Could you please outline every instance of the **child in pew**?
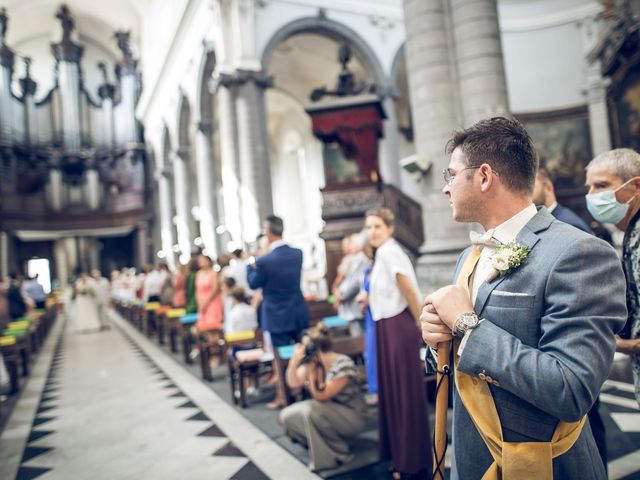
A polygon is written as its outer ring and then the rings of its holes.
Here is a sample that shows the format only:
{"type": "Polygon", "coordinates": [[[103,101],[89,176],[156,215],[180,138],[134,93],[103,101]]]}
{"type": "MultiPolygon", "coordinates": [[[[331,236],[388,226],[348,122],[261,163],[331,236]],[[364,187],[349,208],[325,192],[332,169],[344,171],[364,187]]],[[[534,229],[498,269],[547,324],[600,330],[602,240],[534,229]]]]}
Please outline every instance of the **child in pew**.
{"type": "MultiPolygon", "coordinates": [[[[231,300],[231,306],[224,321],[224,329],[225,333],[232,333],[257,329],[258,325],[257,320],[257,313],[254,307],[249,304],[243,287],[235,286],[229,291],[229,297],[231,300]]],[[[225,279],[229,281],[234,279],[225,279]]]]}
{"type": "Polygon", "coordinates": [[[228,332],[226,319],[228,319],[230,315],[231,309],[234,307],[233,298],[231,294],[232,289],[236,286],[236,282],[234,278],[225,276],[223,279],[222,288],[223,299],[224,317],[224,323],[223,327],[226,334],[228,332]]]}

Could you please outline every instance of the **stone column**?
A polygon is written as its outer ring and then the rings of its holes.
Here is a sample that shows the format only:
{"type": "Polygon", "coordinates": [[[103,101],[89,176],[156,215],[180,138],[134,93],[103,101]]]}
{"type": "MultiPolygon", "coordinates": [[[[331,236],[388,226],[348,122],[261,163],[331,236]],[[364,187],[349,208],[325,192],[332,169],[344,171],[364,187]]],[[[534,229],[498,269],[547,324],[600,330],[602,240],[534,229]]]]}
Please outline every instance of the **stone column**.
{"type": "Polygon", "coordinates": [[[46,195],[49,208],[55,212],[61,211],[63,204],[63,190],[62,173],[59,167],[59,162],[57,158],[52,158],[50,164],[48,175],[48,181],[46,187],[46,195]]]}
{"type": "Polygon", "coordinates": [[[196,134],[196,160],[198,175],[197,179],[198,185],[198,200],[200,212],[200,235],[207,253],[216,258],[220,252],[215,231],[219,221],[217,199],[216,195],[219,188],[218,172],[216,171],[213,144],[211,120],[200,122],[196,134]]]}
{"type": "Polygon", "coordinates": [[[379,151],[380,165],[380,172],[385,183],[400,187],[400,180],[398,126],[395,109],[394,100],[391,94],[387,94],[383,101],[383,105],[387,118],[383,123],[384,131],[384,137],[380,139],[380,147],[379,151]]]}
{"type": "Polygon", "coordinates": [[[607,101],[607,89],[611,80],[602,76],[600,59],[593,56],[592,50],[597,44],[600,33],[596,16],[587,16],[580,21],[579,27],[582,34],[583,48],[585,55],[586,85],[585,90],[588,103],[590,132],[592,149],[594,157],[611,149],[612,145],[609,124],[609,119],[607,101]]]}
{"type": "Polygon", "coordinates": [[[456,55],[464,126],[467,127],[485,118],[509,115],[508,98],[497,12],[497,0],[450,0],[451,20],[455,39],[456,55]]]}
{"type": "Polygon", "coordinates": [[[148,234],[149,236],[148,226],[146,223],[142,223],[137,226],[135,234],[135,258],[136,266],[140,268],[149,263],[148,246],[148,234]]]}
{"type": "Polygon", "coordinates": [[[241,183],[240,191],[243,226],[243,241],[248,242],[254,241],[256,237],[261,231],[262,220],[268,215],[273,213],[273,205],[271,187],[271,172],[270,149],[268,137],[264,90],[272,85],[272,79],[265,76],[262,72],[250,71],[238,71],[239,80],[238,93],[236,100],[237,123],[238,127],[239,166],[241,183]]]}
{"type": "Polygon", "coordinates": [[[70,239],[68,237],[61,239],[55,240],[54,245],[54,252],[56,273],[61,286],[67,286],[73,273],[70,270],[70,261],[67,247],[70,239]]]}
{"type": "Polygon", "coordinates": [[[604,153],[612,148],[609,126],[609,120],[607,102],[607,92],[608,82],[601,76],[599,62],[597,66],[589,66],[587,76],[587,95],[589,114],[589,122],[592,148],[592,152],[594,156],[604,153]]]}
{"type": "Polygon", "coordinates": [[[156,179],[158,183],[159,210],[160,214],[161,243],[167,264],[173,267],[175,264],[175,257],[173,249],[173,235],[172,212],[172,207],[170,195],[169,172],[164,168],[156,173],[156,179]]]}
{"type": "Polygon", "coordinates": [[[87,164],[87,168],[84,189],[85,189],[84,196],[86,200],[86,204],[90,210],[99,210],[102,197],[101,192],[102,187],[98,170],[96,165],[87,164]]]}
{"type": "Polygon", "coordinates": [[[176,213],[177,220],[176,224],[177,232],[177,243],[181,250],[180,261],[186,263],[191,252],[190,205],[190,200],[188,180],[188,171],[186,163],[189,159],[188,152],[181,150],[173,157],[174,188],[176,213]]]}
{"type": "Polygon", "coordinates": [[[218,73],[215,77],[217,95],[221,156],[221,169],[222,191],[224,217],[222,221],[233,242],[242,242],[242,226],[240,198],[239,194],[240,188],[240,180],[238,162],[238,149],[236,112],[235,108],[236,86],[231,76],[218,73]]]}
{"type": "Polygon", "coordinates": [[[11,89],[13,70],[15,58],[15,53],[4,42],[4,37],[0,43],[0,140],[6,142],[10,142],[13,128],[13,119],[11,115],[12,105],[12,96],[11,89]]]}
{"type": "Polygon", "coordinates": [[[442,192],[444,184],[441,171],[448,166],[449,159],[445,154],[445,145],[452,132],[458,125],[457,114],[458,108],[449,29],[447,25],[448,13],[442,0],[404,0],[406,40],[406,55],[416,152],[432,162],[431,170],[422,181],[422,197],[416,199],[422,203],[426,242],[423,247],[417,270],[421,285],[429,291],[451,282],[452,270],[459,252],[468,243],[467,226],[453,221],[449,202],[442,192]]]}

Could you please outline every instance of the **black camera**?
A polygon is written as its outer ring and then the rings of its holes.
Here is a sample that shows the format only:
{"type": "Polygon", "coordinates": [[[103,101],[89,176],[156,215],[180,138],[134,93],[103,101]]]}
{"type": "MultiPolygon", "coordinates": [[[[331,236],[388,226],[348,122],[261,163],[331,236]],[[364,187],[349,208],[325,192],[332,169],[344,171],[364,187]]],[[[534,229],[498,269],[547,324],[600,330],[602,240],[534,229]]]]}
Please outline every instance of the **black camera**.
{"type": "Polygon", "coordinates": [[[313,341],[309,341],[305,346],[305,354],[300,363],[301,365],[311,363],[316,357],[318,350],[316,345],[313,341]]]}

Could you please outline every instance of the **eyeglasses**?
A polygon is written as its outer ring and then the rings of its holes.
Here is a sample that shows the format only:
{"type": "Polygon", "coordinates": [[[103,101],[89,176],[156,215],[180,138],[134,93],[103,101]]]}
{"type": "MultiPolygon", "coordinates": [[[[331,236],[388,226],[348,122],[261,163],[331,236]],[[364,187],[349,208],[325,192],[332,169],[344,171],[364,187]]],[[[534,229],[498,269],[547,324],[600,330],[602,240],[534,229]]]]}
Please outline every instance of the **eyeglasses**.
{"type": "Polygon", "coordinates": [[[445,183],[449,186],[451,186],[457,174],[463,171],[471,169],[476,169],[481,167],[479,166],[470,166],[459,170],[458,172],[453,171],[451,168],[447,168],[443,170],[443,176],[445,183]]]}

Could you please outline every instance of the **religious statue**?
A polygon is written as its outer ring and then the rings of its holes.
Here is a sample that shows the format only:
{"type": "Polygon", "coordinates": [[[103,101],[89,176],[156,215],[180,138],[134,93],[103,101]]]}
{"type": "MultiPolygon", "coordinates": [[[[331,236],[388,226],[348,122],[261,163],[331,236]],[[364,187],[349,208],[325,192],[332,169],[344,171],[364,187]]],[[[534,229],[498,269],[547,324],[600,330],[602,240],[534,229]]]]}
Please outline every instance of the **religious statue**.
{"type": "Polygon", "coordinates": [[[56,18],[58,18],[61,22],[63,30],[63,35],[62,42],[63,44],[72,43],[71,38],[71,33],[75,27],[75,23],[69,9],[66,5],[62,5],[56,14],[56,18]]]}
{"type": "Polygon", "coordinates": [[[5,9],[4,7],[0,9],[0,44],[4,45],[5,44],[7,28],[8,24],[8,17],[6,11],[6,7],[5,9]]]}
{"type": "Polygon", "coordinates": [[[114,34],[117,40],[118,48],[122,51],[123,55],[126,60],[129,60],[133,58],[133,55],[130,44],[130,31],[119,31],[114,34]]]}

